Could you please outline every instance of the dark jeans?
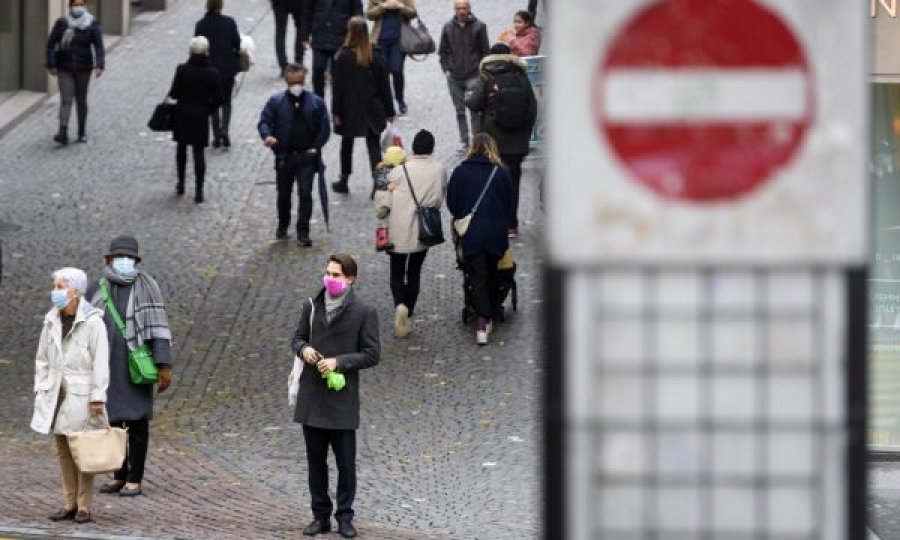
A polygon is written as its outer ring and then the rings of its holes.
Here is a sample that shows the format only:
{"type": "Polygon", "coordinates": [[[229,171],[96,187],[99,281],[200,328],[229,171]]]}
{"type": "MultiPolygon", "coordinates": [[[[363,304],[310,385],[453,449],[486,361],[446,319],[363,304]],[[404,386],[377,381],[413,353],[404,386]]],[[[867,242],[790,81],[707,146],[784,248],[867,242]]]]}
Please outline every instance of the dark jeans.
{"type": "Polygon", "coordinates": [[[132,483],[141,483],[144,475],[144,469],[149,442],[149,420],[145,419],[109,423],[112,427],[127,428],[127,436],[128,440],[126,457],[123,463],[122,468],[114,473],[114,479],[118,481],[124,481],[132,483]]]}
{"type": "Polygon", "coordinates": [[[333,67],[333,58],[337,51],[332,50],[314,49],[313,54],[312,76],[314,93],[320,97],[324,98],[325,86],[325,72],[333,67]]]}
{"type": "Polygon", "coordinates": [[[311,507],[314,517],[322,519],[330,518],[333,508],[333,504],[328,494],[328,468],[327,459],[329,445],[333,451],[338,472],[336,520],[349,522],[354,516],[353,506],[356,490],[356,430],[333,430],[316,428],[304,425],[303,430],[306,448],[308,465],[308,482],[311,499],[311,507]]]}
{"type": "MultiPolygon", "coordinates": [[[[341,175],[349,175],[352,173],[352,159],[354,142],[355,138],[351,136],[343,136],[341,142],[340,156],[341,164],[341,175]]],[[[382,157],[379,138],[379,134],[369,133],[365,138],[370,164],[371,172],[375,172],[377,164],[381,161],[382,157]]]]}
{"type": "MultiPolygon", "coordinates": [[[[204,147],[200,145],[190,145],[192,149],[195,175],[195,184],[198,189],[202,189],[204,182],[206,166],[205,159],[204,147]]],[[[177,143],[176,158],[177,173],[179,184],[184,184],[186,173],[187,151],[188,144],[184,143],[177,143]]]]}
{"type": "Polygon", "coordinates": [[[465,256],[464,261],[472,289],[472,306],[478,316],[491,319],[494,307],[492,303],[493,294],[491,292],[496,281],[497,267],[499,258],[482,251],[478,254],[465,256]]]}
{"type": "Polygon", "coordinates": [[[291,222],[291,198],[294,183],[297,182],[298,194],[298,214],[296,229],[298,238],[308,237],[309,231],[309,222],[312,211],[312,188],[317,166],[317,158],[300,154],[289,154],[283,158],[276,159],[276,176],[277,198],[278,230],[286,231],[291,222]]]}
{"type": "Polygon", "coordinates": [[[522,163],[525,157],[523,154],[500,154],[501,159],[510,174],[512,189],[512,207],[510,210],[510,228],[518,228],[518,211],[520,195],[520,188],[522,172],[522,163]]]}
{"type": "Polygon", "coordinates": [[[400,39],[385,41],[379,41],[379,45],[385,58],[393,83],[394,97],[399,102],[404,102],[404,67],[406,55],[400,51],[400,39]]]}
{"type": "Polygon", "coordinates": [[[395,307],[403,303],[408,309],[412,317],[420,290],[420,275],[427,253],[427,249],[416,253],[402,254],[390,253],[390,285],[395,307]]]}
{"type": "Polygon", "coordinates": [[[279,67],[283,70],[287,63],[287,58],[285,44],[287,29],[287,23],[289,14],[293,20],[295,30],[294,49],[294,62],[299,64],[303,63],[305,49],[301,37],[302,0],[277,0],[272,3],[275,25],[275,47],[276,55],[279,67]]]}
{"type": "Polygon", "coordinates": [[[233,78],[230,81],[224,82],[222,86],[223,96],[223,101],[221,106],[211,113],[213,135],[215,139],[221,139],[222,136],[228,136],[232,109],[232,94],[235,82],[233,78]]]}
{"type": "MultiPolygon", "coordinates": [[[[451,77],[447,79],[448,87],[455,111],[460,135],[460,143],[468,145],[470,142],[470,131],[466,116],[467,108],[464,101],[466,93],[473,89],[479,78],[475,77],[468,79],[456,79],[451,77]]],[[[480,124],[480,113],[468,109],[469,118],[471,121],[471,133],[476,134],[481,131],[480,124]]]]}
{"type": "Polygon", "coordinates": [[[77,107],[78,135],[84,135],[88,109],[87,100],[88,89],[92,71],[82,72],[74,72],[58,71],[57,75],[60,94],[59,125],[62,132],[68,125],[74,98],[77,107]]]}

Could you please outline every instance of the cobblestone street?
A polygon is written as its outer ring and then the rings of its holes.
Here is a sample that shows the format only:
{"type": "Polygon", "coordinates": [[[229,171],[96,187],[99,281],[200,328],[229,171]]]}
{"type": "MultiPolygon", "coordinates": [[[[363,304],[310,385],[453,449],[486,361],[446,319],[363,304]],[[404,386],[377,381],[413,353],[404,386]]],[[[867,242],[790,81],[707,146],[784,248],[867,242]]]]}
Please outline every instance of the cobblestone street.
{"type": "MultiPolygon", "coordinates": [[[[287,402],[287,379],[292,360],[289,344],[304,300],[317,292],[327,254],[342,250],[356,255],[360,263],[358,294],[378,308],[383,347],[381,364],[361,374],[362,424],[358,433],[358,492],[355,506],[360,538],[407,539],[434,538],[524,539],[537,537],[540,518],[540,262],[541,219],[535,165],[528,161],[522,184],[521,235],[514,245],[518,263],[519,308],[492,334],[490,346],[478,348],[471,328],[461,323],[462,281],[449,243],[431,250],[426,261],[413,335],[407,340],[394,339],[387,256],[374,252],[375,221],[369,197],[370,180],[363,141],[357,139],[350,197],[330,193],[331,233],[326,232],[315,193],[311,248],[300,248],[293,240],[276,242],[273,158],[255,133],[259,113],[268,96],[284,88],[273,54],[271,3],[263,0],[226,0],[225,9],[256,42],[256,64],[238,84],[229,150],[207,149],[207,202],[201,205],[175,197],[175,144],[145,127],[152,109],[167,93],[176,64],[187,59],[187,45],[204,2],[180,0],[155,20],[141,23],[107,55],[107,72],[91,85],[87,143],[54,148],[58,103],[54,97],[0,140],[0,238],[3,244],[3,277],[0,293],[0,429],[0,535],[94,538],[299,538],[310,517],[303,435],[287,402]],[[60,266],[77,266],[99,278],[102,255],[113,235],[132,233],[139,239],[146,269],[161,283],[173,331],[174,383],[156,402],[144,494],[132,500],[97,494],[94,500],[95,523],[58,525],[45,518],[60,505],[62,489],[49,439],[30,431],[34,358],[42,319],[49,307],[50,273],[60,266]]],[[[436,134],[437,154],[449,169],[456,165],[457,127],[436,54],[423,61],[406,63],[408,115],[398,122],[408,140],[422,126],[436,134]]],[[[492,38],[511,25],[512,13],[526,3],[512,0],[473,0],[473,12],[487,23],[492,38]]],[[[419,11],[436,40],[453,9],[450,1],[419,0],[419,11]]],[[[329,181],[337,178],[339,139],[333,136],[325,150],[329,181]]],[[[192,191],[193,169],[188,164],[188,194],[192,191]]]]}

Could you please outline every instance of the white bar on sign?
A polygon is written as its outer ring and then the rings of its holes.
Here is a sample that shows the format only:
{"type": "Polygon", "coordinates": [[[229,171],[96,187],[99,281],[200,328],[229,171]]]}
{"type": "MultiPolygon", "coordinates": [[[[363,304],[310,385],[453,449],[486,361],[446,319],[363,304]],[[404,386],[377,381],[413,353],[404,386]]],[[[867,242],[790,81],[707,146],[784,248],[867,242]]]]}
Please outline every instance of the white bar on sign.
{"type": "Polygon", "coordinates": [[[800,120],[807,113],[807,74],[800,69],[742,69],[738,70],[680,69],[646,70],[617,69],[608,73],[604,86],[603,106],[607,121],[618,123],[703,123],[713,121],[800,120]]]}

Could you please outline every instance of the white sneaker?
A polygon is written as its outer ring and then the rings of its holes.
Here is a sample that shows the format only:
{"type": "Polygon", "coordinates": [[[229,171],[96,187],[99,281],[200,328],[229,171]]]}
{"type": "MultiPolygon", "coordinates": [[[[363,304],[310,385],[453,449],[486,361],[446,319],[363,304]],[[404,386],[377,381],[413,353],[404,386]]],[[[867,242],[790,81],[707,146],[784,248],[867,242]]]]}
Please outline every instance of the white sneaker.
{"type": "Polygon", "coordinates": [[[404,338],[408,336],[410,330],[409,326],[408,309],[404,304],[399,304],[395,310],[395,337],[404,338]]]}
{"type": "Polygon", "coordinates": [[[486,345],[488,342],[488,331],[484,330],[476,330],[476,343],[479,345],[486,345]]]}

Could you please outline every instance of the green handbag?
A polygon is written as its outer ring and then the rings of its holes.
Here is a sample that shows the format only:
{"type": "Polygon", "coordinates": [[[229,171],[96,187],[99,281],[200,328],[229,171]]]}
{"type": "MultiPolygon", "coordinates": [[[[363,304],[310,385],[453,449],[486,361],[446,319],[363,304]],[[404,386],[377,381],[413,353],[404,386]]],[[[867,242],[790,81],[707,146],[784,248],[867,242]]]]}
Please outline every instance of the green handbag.
{"type": "MultiPolygon", "coordinates": [[[[133,350],[129,349],[128,358],[129,373],[132,383],[137,384],[152,384],[156,382],[158,378],[158,370],[154,361],[151,348],[145,344],[133,350]]],[[[126,340],[125,335],[126,327],[114,305],[110,297],[108,283],[105,278],[101,278],[100,283],[100,292],[110,314],[114,320],[119,331],[126,340]]]]}

